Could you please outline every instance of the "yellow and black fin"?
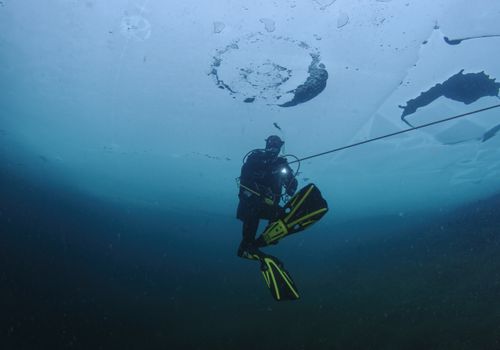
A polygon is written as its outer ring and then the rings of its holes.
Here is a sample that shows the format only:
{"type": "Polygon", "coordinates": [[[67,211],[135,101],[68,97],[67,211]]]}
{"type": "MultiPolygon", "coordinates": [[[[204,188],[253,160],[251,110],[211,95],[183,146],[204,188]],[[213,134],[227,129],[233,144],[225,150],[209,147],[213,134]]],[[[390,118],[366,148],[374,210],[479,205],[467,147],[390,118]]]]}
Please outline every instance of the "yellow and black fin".
{"type": "Polygon", "coordinates": [[[277,258],[267,255],[261,257],[261,271],[266,284],[275,300],[277,301],[292,300],[296,300],[300,298],[297,288],[289,273],[285,270],[283,265],[277,258]]]}
{"type": "Polygon", "coordinates": [[[309,184],[296,193],[284,206],[284,213],[279,219],[272,222],[268,225],[263,233],[258,240],[260,246],[265,246],[271,244],[276,243],[284,237],[294,233],[300,232],[321,219],[325,215],[328,210],[328,205],[318,188],[313,184],[309,184]]]}

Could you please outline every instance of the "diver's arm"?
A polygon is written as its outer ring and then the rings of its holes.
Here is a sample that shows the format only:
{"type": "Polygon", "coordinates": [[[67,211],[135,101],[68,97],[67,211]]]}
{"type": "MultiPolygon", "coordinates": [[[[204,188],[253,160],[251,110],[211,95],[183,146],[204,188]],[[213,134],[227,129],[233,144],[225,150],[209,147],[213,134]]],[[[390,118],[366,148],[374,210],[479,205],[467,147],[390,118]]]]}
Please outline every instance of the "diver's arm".
{"type": "Polygon", "coordinates": [[[253,184],[255,180],[255,174],[258,162],[257,153],[254,151],[248,156],[244,164],[242,165],[240,178],[240,182],[246,186],[253,186],[253,184]]]}
{"type": "Polygon", "coordinates": [[[240,182],[240,194],[243,194],[247,197],[255,196],[262,197],[257,181],[257,174],[259,167],[259,160],[256,152],[249,155],[246,161],[243,165],[241,169],[240,182]]]}

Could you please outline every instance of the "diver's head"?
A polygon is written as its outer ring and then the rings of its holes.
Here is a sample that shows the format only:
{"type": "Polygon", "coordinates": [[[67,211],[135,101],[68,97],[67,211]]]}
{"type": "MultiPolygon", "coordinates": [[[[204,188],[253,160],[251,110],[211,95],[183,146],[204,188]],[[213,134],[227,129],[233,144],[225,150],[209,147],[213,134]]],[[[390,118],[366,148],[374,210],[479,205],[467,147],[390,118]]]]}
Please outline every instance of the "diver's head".
{"type": "Polygon", "coordinates": [[[280,152],[282,146],[283,146],[284,142],[279,137],[275,135],[271,135],[266,140],[265,139],[266,143],[265,151],[271,155],[275,157],[277,157],[280,152]]]}

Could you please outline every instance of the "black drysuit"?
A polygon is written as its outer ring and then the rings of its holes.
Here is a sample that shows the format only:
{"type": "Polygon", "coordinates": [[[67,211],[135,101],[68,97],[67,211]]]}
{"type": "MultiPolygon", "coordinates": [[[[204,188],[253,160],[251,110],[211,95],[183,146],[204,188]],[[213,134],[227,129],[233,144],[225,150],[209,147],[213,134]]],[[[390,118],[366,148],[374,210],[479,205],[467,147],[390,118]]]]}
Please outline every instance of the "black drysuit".
{"type": "Polygon", "coordinates": [[[281,197],[283,186],[286,190],[286,193],[291,196],[295,193],[298,183],[287,161],[284,157],[273,156],[271,153],[264,150],[255,150],[248,157],[241,170],[240,182],[239,201],[237,212],[237,218],[243,222],[243,238],[239,249],[245,249],[258,248],[258,244],[255,241],[255,237],[259,224],[259,219],[265,219],[272,221],[280,217],[282,213],[282,209],[279,204],[281,197]]]}

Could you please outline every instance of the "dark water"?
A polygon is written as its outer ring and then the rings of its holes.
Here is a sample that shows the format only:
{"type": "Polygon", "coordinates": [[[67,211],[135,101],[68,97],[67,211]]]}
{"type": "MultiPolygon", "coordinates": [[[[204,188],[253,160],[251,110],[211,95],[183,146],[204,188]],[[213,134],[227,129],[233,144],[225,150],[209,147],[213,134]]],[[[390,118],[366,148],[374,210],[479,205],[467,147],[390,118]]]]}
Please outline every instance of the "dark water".
{"type": "Polygon", "coordinates": [[[318,227],[282,242],[268,251],[282,258],[298,285],[302,299],[296,302],[276,303],[264,286],[256,263],[237,259],[235,254],[240,228],[233,216],[215,217],[194,213],[170,213],[109,204],[73,193],[35,184],[4,173],[0,180],[0,333],[1,349],[326,349],[500,349],[500,196],[472,204],[453,213],[431,217],[389,217],[318,227]]]}

